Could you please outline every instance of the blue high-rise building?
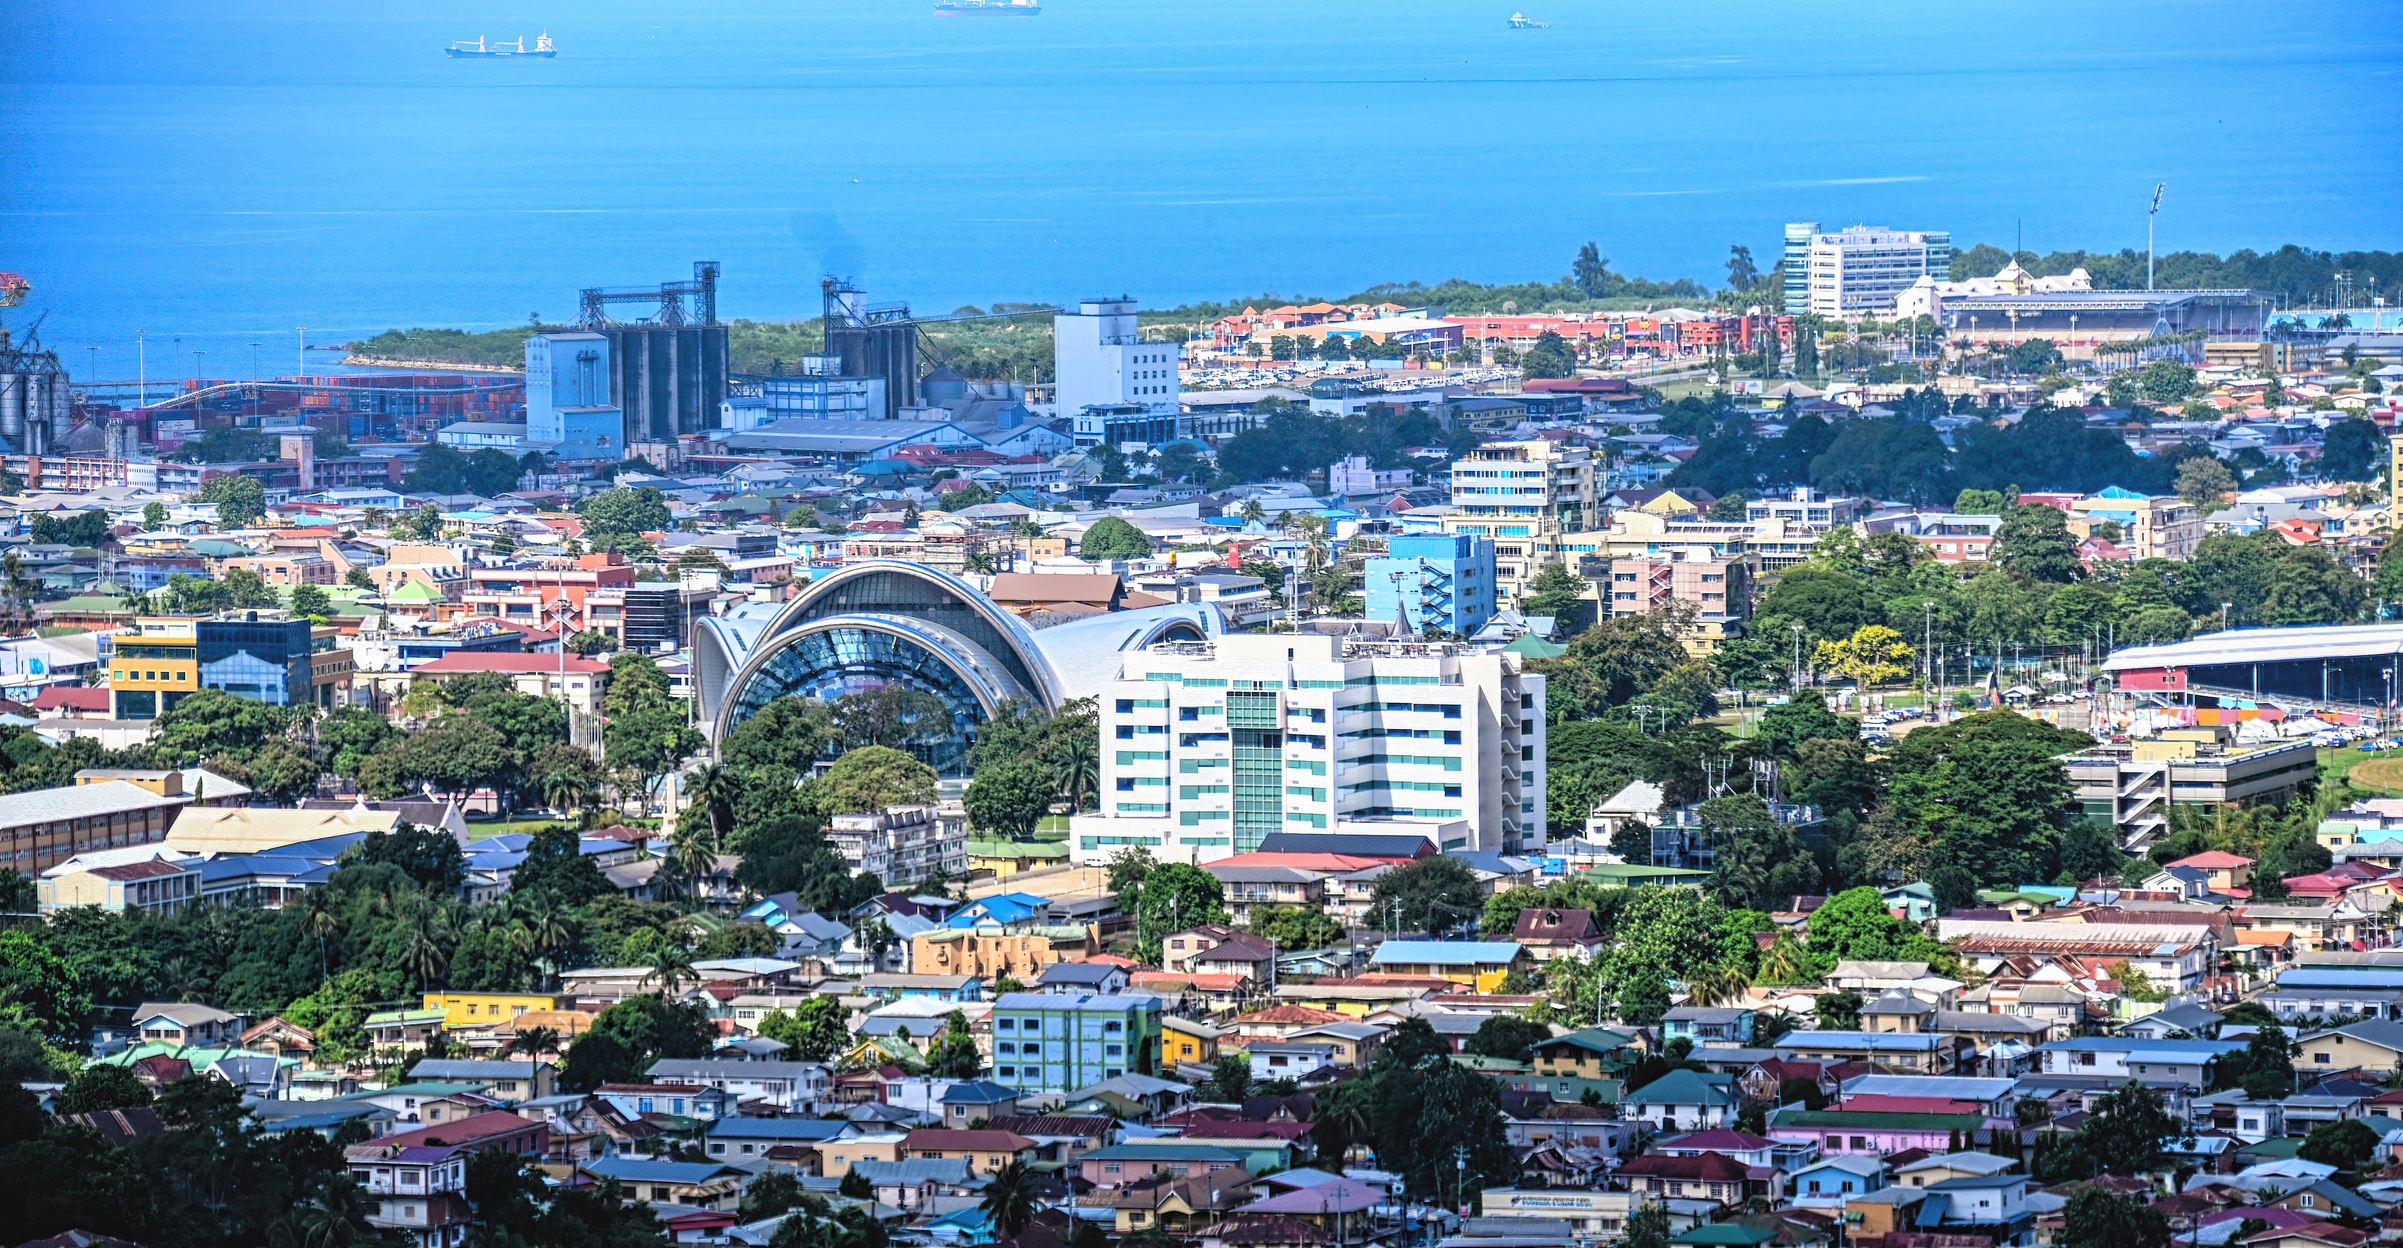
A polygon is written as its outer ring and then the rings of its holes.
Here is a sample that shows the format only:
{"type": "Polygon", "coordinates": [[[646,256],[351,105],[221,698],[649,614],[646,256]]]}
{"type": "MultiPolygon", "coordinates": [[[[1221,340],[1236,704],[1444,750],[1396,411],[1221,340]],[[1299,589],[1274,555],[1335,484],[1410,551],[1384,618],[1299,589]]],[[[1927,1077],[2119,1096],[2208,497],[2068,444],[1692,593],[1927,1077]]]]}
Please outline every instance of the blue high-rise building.
{"type": "Polygon", "coordinates": [[[1489,537],[1462,533],[1400,536],[1390,539],[1386,556],[1365,561],[1366,617],[1390,621],[1400,614],[1416,634],[1445,633],[1468,636],[1492,619],[1495,609],[1495,550],[1489,537]]]}

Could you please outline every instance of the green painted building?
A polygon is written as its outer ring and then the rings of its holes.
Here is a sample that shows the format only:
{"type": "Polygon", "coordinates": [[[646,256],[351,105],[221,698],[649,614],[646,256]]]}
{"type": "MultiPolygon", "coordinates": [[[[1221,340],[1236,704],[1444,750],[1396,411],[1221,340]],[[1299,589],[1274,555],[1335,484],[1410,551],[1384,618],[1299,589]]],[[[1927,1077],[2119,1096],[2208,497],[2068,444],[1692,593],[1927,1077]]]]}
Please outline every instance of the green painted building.
{"type": "Polygon", "coordinates": [[[1125,1074],[1154,1074],[1162,1037],[1160,1001],[1149,996],[1066,993],[1009,993],[997,998],[991,1013],[993,1053],[991,1079],[1024,1092],[1072,1092],[1125,1074]]]}

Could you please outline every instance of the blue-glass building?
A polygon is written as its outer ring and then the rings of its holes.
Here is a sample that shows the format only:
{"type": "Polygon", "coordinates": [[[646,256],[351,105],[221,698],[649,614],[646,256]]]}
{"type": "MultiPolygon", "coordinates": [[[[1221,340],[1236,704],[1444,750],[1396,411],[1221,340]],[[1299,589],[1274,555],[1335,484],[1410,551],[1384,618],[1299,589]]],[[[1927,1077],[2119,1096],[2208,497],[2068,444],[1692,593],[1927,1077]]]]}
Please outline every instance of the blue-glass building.
{"type": "Polygon", "coordinates": [[[1398,613],[1407,618],[1411,630],[1422,635],[1436,632],[1468,636],[1488,622],[1495,611],[1495,552],[1489,537],[1463,533],[1396,536],[1389,541],[1387,556],[1365,560],[1366,617],[1373,620],[1393,620],[1398,613]]]}
{"type": "Polygon", "coordinates": [[[944,707],[944,720],[912,725],[915,740],[903,745],[947,777],[965,774],[965,755],[982,723],[1007,702],[1048,713],[1116,678],[1121,651],[1164,641],[1202,641],[1224,632],[1223,616],[1213,603],[1183,603],[1101,615],[1037,631],[956,577],[904,561],[864,561],[818,577],[790,602],[755,604],[696,621],[695,668],[703,707],[714,709],[715,739],[722,740],[739,724],[779,697],[825,699],[897,685],[929,695],[944,707]]]}

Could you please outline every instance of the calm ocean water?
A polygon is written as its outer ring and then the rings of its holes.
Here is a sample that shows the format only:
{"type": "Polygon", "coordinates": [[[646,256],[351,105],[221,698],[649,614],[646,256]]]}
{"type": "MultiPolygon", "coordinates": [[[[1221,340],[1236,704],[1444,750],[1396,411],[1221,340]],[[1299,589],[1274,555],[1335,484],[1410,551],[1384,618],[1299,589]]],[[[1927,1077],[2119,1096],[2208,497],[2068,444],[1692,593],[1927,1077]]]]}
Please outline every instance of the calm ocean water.
{"type": "Polygon", "coordinates": [[[1255,293],[1342,294],[1379,280],[1553,278],[1589,238],[1625,273],[1715,279],[1732,241],[1770,265],[1786,219],[1952,229],[1957,239],[2048,248],[2144,246],[2144,201],[2166,179],[2161,248],[2403,247],[2395,158],[2403,152],[2403,0],[2320,6],[2096,0],[1596,3],[1592,0],[1048,0],[1037,19],[936,19],[927,0],[367,4],[349,0],[16,0],[0,31],[0,267],[30,276],[47,338],[79,373],[131,376],[135,329],[209,351],[208,373],[275,372],[293,369],[294,326],[319,343],[408,324],[493,327],[567,313],[580,286],[657,284],[704,257],[724,262],[723,313],[762,318],[814,315],[820,272],[854,274],[872,295],[925,308],[1127,292],[1153,304],[1255,293]],[[562,50],[556,61],[450,61],[438,49],[456,38],[532,36],[546,28],[562,50]],[[1549,29],[1505,29],[1516,3],[1549,29]]]}

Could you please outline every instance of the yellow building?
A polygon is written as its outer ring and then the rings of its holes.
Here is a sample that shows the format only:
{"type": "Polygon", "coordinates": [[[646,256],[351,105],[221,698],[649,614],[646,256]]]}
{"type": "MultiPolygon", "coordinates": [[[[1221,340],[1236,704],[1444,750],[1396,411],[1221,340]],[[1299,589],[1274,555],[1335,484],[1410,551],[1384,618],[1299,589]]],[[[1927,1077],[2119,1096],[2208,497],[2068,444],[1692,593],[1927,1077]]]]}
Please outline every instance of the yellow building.
{"type": "Polygon", "coordinates": [[[356,832],[390,832],[402,818],[397,811],[289,809],[257,807],[192,807],[180,814],[164,841],[172,850],[201,855],[263,853],[305,841],[356,832]]]}
{"type": "Polygon", "coordinates": [[[1207,1065],[1215,1062],[1219,1052],[1218,1043],[1222,1030],[1207,1023],[1163,1014],[1161,1070],[1168,1070],[1178,1063],[1207,1065]]]}
{"type": "Polygon", "coordinates": [[[967,866],[971,872],[980,870],[989,871],[999,878],[1024,872],[1066,865],[1071,852],[1065,842],[1023,842],[988,840],[969,840],[965,846],[967,866]]]}
{"type": "Polygon", "coordinates": [[[329,711],[345,699],[355,666],[351,651],[335,646],[341,630],[333,626],[317,627],[282,612],[247,611],[216,616],[144,616],[135,618],[130,631],[116,639],[105,671],[115,718],[138,720],[152,719],[201,689],[217,689],[276,706],[314,705],[329,711]]]}
{"type": "Polygon", "coordinates": [[[423,1010],[443,1010],[445,1027],[464,1027],[487,1026],[533,1011],[552,1011],[572,1007],[572,999],[543,994],[430,992],[423,995],[423,1010]]]}

